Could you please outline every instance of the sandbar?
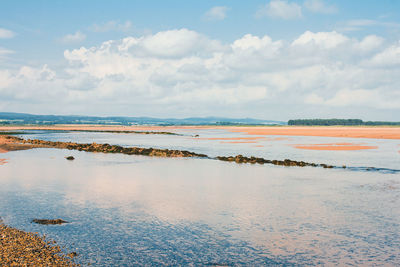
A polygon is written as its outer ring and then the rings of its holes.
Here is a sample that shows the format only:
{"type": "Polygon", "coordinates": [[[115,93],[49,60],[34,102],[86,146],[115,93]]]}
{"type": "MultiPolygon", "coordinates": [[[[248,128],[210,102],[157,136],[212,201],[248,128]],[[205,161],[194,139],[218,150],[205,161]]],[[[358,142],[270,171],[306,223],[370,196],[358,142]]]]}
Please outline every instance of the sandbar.
{"type": "Polygon", "coordinates": [[[330,137],[360,138],[385,139],[400,139],[400,127],[227,127],[227,131],[243,133],[250,135],[273,135],[296,136],[307,136],[330,137]]]}
{"type": "Polygon", "coordinates": [[[121,126],[87,125],[55,125],[51,126],[0,126],[0,131],[31,130],[77,130],[86,131],[88,130],[103,131],[163,131],[174,132],[180,130],[220,129],[250,135],[254,135],[267,136],[271,135],[284,136],[309,136],[332,137],[362,138],[385,139],[395,139],[400,140],[400,127],[368,127],[362,126],[358,127],[322,126],[306,126],[302,127],[298,126],[252,126],[248,127],[236,126],[121,126]]]}
{"type": "Polygon", "coordinates": [[[19,142],[16,142],[16,140],[5,135],[0,135],[0,153],[6,153],[10,151],[25,150],[30,149],[35,147],[39,147],[40,146],[29,144],[23,144],[19,142]]]}
{"type": "Polygon", "coordinates": [[[342,151],[350,151],[357,150],[372,149],[376,149],[379,147],[375,146],[370,146],[361,144],[345,143],[328,143],[326,144],[302,144],[304,145],[299,144],[291,145],[294,147],[298,149],[317,150],[323,150],[342,151]]]}

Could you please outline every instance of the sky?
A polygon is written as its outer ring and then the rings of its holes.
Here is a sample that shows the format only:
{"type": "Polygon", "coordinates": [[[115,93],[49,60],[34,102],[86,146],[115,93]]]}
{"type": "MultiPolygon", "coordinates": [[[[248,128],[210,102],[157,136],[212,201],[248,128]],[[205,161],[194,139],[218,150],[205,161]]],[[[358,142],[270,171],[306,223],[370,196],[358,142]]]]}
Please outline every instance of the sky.
{"type": "Polygon", "coordinates": [[[1,0],[0,11],[0,112],[20,112],[38,114],[173,117],[177,118],[215,116],[238,118],[248,117],[261,119],[284,120],[303,118],[358,118],[366,120],[400,121],[400,1],[394,0],[257,0],[241,1],[237,0],[161,1],[150,0],[146,1],[56,0],[41,1],[1,0]]]}

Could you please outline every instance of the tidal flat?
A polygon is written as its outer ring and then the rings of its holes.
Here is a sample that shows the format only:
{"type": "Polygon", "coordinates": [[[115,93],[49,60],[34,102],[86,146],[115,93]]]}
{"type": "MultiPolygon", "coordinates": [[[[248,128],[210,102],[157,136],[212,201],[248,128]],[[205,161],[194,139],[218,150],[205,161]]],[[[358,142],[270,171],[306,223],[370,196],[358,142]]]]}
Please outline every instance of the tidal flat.
{"type": "Polygon", "coordinates": [[[272,265],[276,266],[317,265],[376,265],[397,266],[400,261],[400,175],[397,171],[400,158],[400,139],[271,135],[236,132],[226,129],[211,129],[186,128],[174,130],[180,135],[150,135],[106,132],[54,132],[46,130],[27,130],[18,136],[25,139],[37,139],[49,141],[107,144],[128,147],[185,150],[212,157],[237,155],[252,156],[281,160],[288,159],[353,167],[358,169],[338,169],[250,164],[240,164],[198,157],[178,158],[153,157],[112,153],[90,153],[83,151],[43,147],[0,154],[4,162],[0,167],[0,215],[6,225],[28,232],[36,232],[56,241],[64,253],[77,252],[76,262],[85,265],[272,265]],[[362,150],[316,150],[298,149],[295,145],[334,144],[360,144],[375,148],[362,150]],[[70,223],[60,225],[41,225],[30,222],[35,218],[60,218],[70,223]],[[257,143],[224,143],[228,141],[243,141],[250,137],[258,137],[247,140],[257,143]],[[387,171],[366,171],[366,166],[389,170],[387,171]],[[65,159],[69,156],[74,156],[73,162],[65,159]]]}

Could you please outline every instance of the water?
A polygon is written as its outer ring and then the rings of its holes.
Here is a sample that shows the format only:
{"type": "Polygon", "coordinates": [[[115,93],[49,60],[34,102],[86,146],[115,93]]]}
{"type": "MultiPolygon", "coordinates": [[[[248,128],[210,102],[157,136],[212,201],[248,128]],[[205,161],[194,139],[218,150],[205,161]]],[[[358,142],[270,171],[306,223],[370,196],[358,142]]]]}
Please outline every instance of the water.
{"type": "MultiPolygon", "coordinates": [[[[68,251],[78,251],[77,261],[82,264],[111,265],[266,265],[377,265],[397,266],[400,261],[400,173],[360,172],[336,169],[285,167],[269,165],[237,164],[206,159],[154,158],[150,157],[95,153],[42,148],[0,154],[0,158],[6,158],[8,162],[0,167],[0,215],[6,224],[28,231],[39,232],[56,241],[68,251]],[[60,218],[72,222],[59,226],[46,226],[29,223],[32,218],[60,218]],[[64,157],[72,154],[77,160],[67,161],[64,157]]],[[[289,143],[322,143],[314,137],[294,137],[289,140],[273,141],[264,140],[257,143],[231,144],[213,140],[194,139],[189,136],[174,136],[86,133],[46,133],[38,132],[29,137],[54,140],[107,143],[146,147],[181,148],[213,155],[236,154],[260,155],[269,158],[292,158],[305,156],[308,161],[341,163],[345,161],[359,166],[396,167],[398,142],[382,140],[355,140],[379,146],[377,150],[359,151],[310,151],[294,149],[289,143]],[[318,159],[313,152],[322,153],[318,159]]],[[[200,137],[233,136],[238,135],[217,131],[201,132],[200,137]]],[[[327,137],[323,142],[338,142],[327,137]]],[[[347,138],[339,141],[350,142],[347,138]]]]}
{"type": "Polygon", "coordinates": [[[188,150],[193,152],[206,154],[213,157],[218,156],[227,156],[241,154],[247,156],[254,156],[280,160],[289,159],[294,160],[329,164],[338,166],[367,167],[386,168],[400,170],[400,140],[394,140],[359,138],[343,138],[321,137],[299,136],[266,136],[248,135],[240,133],[234,133],[219,129],[180,129],[175,131],[183,136],[166,135],[124,134],[89,132],[59,132],[37,131],[29,131],[30,134],[22,135],[20,137],[35,139],[40,139],[54,141],[69,141],[81,143],[90,143],[95,142],[126,146],[162,148],[188,150]],[[301,144],[329,144],[331,143],[351,143],[377,147],[377,149],[370,149],[358,151],[334,151],[312,150],[297,149],[292,145],[301,144]],[[254,140],[222,140],[225,138],[250,138],[261,138],[254,140]],[[231,143],[233,142],[253,142],[251,143],[231,143]],[[195,134],[200,136],[194,139],[195,134]],[[213,138],[218,140],[207,140],[213,138]]]}

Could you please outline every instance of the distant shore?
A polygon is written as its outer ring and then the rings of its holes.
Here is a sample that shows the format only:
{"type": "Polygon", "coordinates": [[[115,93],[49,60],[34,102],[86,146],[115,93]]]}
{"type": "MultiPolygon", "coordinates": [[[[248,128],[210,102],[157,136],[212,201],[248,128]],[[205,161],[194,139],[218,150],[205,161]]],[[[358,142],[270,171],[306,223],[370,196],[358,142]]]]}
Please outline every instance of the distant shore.
{"type": "Polygon", "coordinates": [[[0,131],[33,130],[42,130],[85,131],[106,131],[131,133],[160,132],[176,133],[178,131],[202,129],[222,129],[233,132],[241,133],[249,135],[272,135],[295,136],[308,136],[331,137],[361,138],[384,139],[400,139],[400,127],[392,126],[305,126],[117,126],[95,125],[54,125],[50,126],[0,126],[0,131]]]}

